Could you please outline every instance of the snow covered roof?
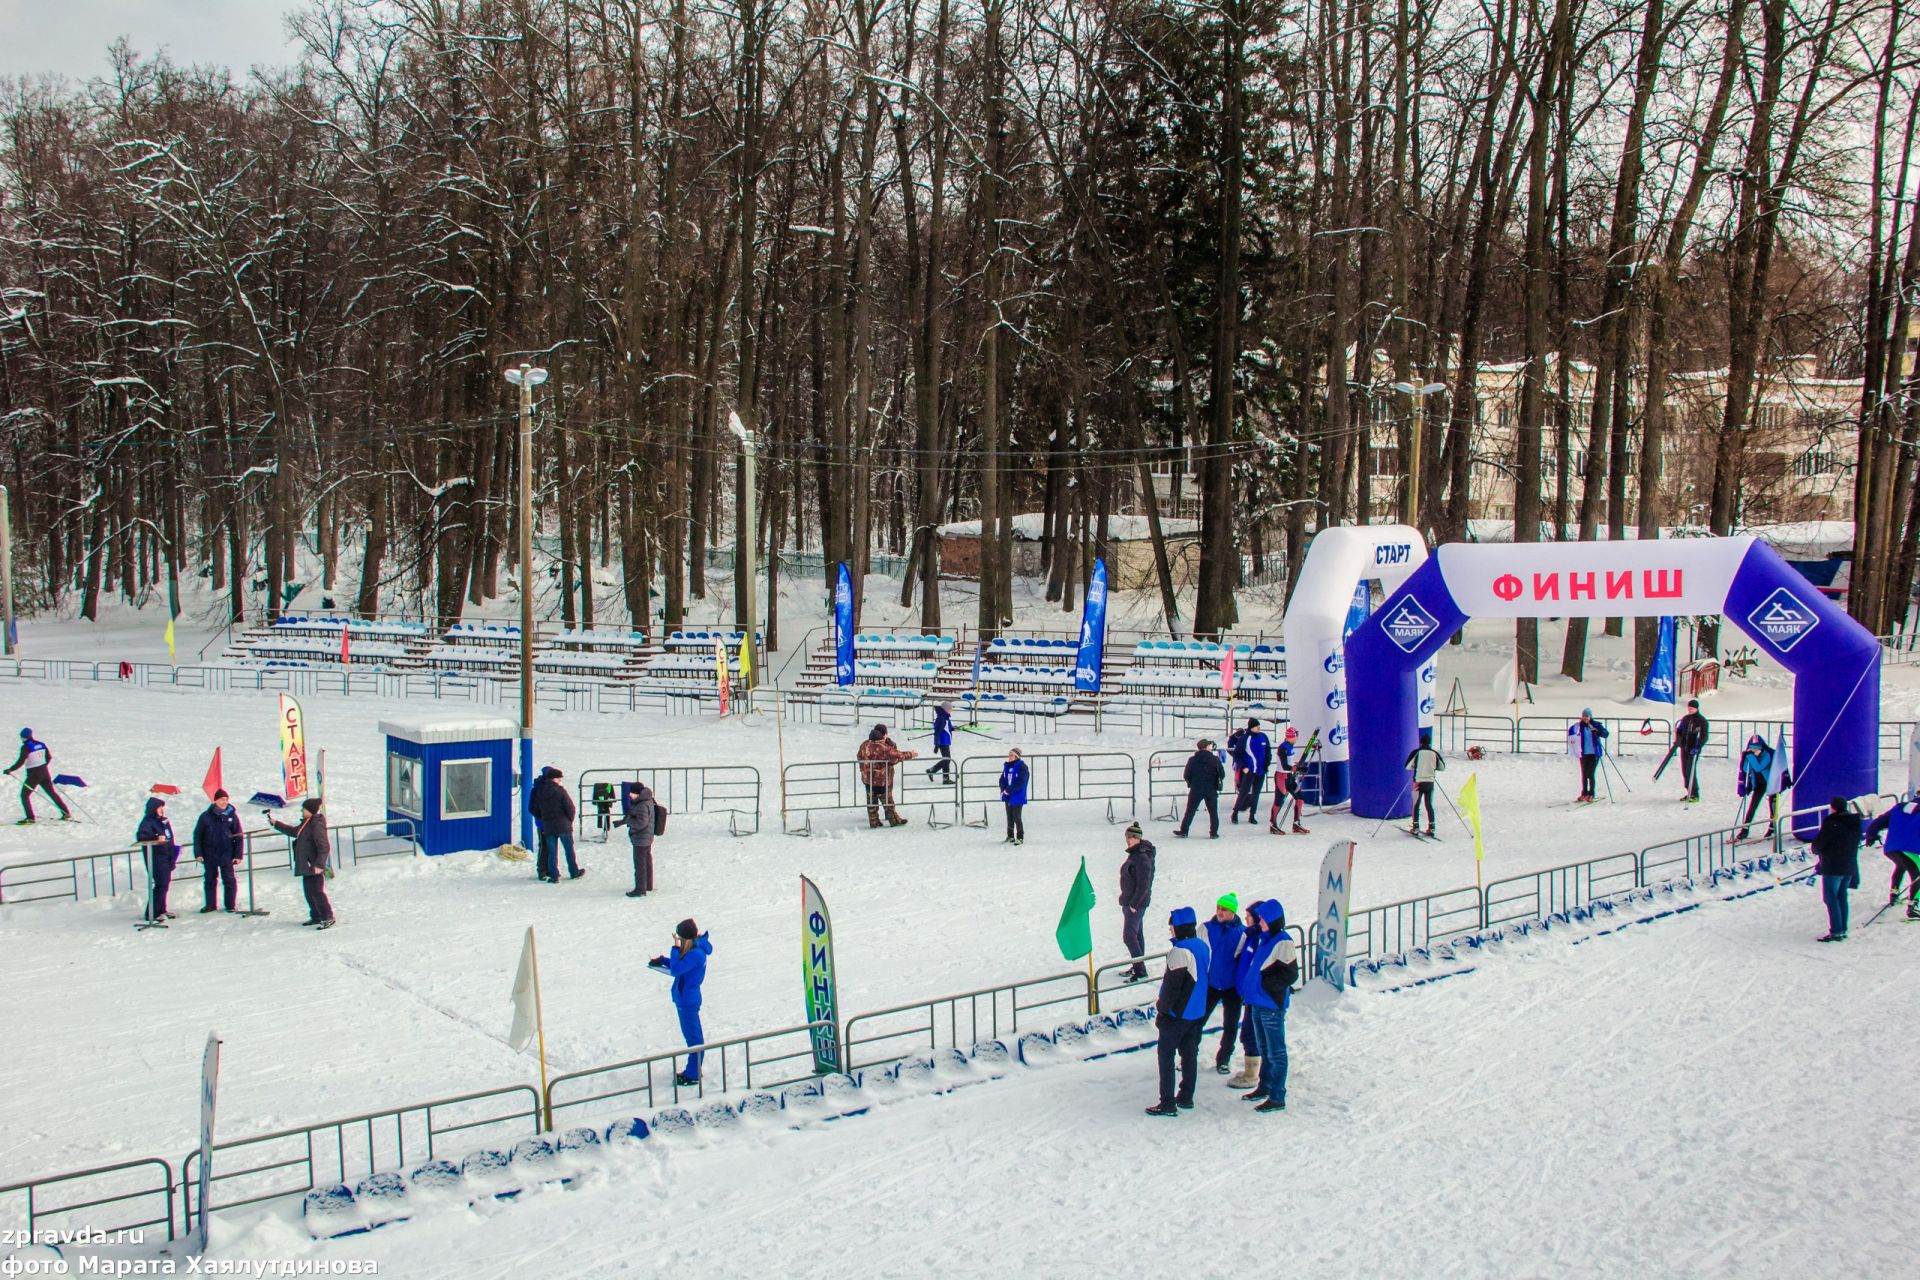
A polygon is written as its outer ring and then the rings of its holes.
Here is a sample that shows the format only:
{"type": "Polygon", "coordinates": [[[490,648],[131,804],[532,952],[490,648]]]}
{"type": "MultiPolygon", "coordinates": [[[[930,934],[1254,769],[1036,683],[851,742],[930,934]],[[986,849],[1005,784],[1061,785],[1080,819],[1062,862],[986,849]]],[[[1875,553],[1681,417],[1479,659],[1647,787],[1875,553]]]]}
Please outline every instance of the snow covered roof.
{"type": "MultiPolygon", "coordinates": [[[[1143,541],[1149,538],[1148,519],[1142,515],[1111,515],[1108,520],[1109,539],[1113,541],[1143,541]]],[[[1014,541],[1039,542],[1044,534],[1044,513],[1024,513],[1013,516],[1010,521],[1014,541]]],[[[940,536],[976,537],[980,535],[981,523],[978,519],[942,524],[938,530],[940,536]]],[[[1163,517],[1160,523],[1164,536],[1192,535],[1199,533],[1199,522],[1192,520],[1163,517]]]]}
{"type": "Polygon", "coordinates": [[[505,717],[456,717],[441,716],[412,719],[380,720],[378,730],[381,734],[425,745],[487,741],[517,737],[519,729],[516,721],[505,717]]]}

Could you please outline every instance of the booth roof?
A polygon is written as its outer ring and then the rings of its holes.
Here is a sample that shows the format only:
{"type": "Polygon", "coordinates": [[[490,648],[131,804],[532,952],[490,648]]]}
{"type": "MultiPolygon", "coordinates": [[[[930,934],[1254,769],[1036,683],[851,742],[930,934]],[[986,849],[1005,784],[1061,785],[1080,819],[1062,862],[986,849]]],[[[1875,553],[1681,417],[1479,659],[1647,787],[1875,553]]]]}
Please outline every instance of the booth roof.
{"type": "Polygon", "coordinates": [[[459,717],[444,716],[413,719],[381,720],[378,725],[379,733],[424,745],[486,741],[515,738],[519,733],[517,721],[504,717],[459,717]]]}

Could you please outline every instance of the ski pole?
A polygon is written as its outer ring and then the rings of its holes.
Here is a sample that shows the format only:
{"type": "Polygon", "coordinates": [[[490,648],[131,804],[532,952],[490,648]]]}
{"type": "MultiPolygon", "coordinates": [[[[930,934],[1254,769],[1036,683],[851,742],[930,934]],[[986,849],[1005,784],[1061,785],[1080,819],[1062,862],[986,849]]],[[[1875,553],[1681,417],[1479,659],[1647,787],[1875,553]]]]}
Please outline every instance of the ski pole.
{"type": "Polygon", "coordinates": [[[1381,819],[1374,829],[1372,836],[1377,836],[1379,832],[1393,817],[1390,810],[1397,807],[1400,800],[1406,796],[1411,784],[1410,778],[1389,808],[1389,813],[1381,819]]]}
{"type": "Polygon", "coordinates": [[[1461,823],[1463,828],[1469,835],[1473,834],[1473,828],[1460,812],[1452,799],[1449,791],[1436,780],[1436,787],[1447,802],[1450,809],[1461,823]]]}
{"type": "Polygon", "coordinates": [[[1603,756],[1603,761],[1612,768],[1615,775],[1619,776],[1627,792],[1631,795],[1632,789],[1619,765],[1610,757],[1603,756]]]}

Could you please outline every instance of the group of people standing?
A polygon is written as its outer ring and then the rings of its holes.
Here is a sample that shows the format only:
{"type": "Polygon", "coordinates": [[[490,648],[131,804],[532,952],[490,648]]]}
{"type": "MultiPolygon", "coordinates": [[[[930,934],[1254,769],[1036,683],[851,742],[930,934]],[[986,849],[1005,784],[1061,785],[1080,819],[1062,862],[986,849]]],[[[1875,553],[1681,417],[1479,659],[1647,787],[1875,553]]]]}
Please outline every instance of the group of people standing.
{"type": "MultiPolygon", "coordinates": [[[[564,853],[570,880],[585,876],[588,870],[577,861],[574,839],[577,805],[563,784],[564,772],[555,766],[545,766],[533,788],[527,807],[537,823],[539,847],[536,864],[537,879],[544,883],[559,884],[559,858],[564,853]]],[[[622,783],[619,792],[620,818],[611,820],[611,804],[602,805],[601,830],[624,827],[629,841],[635,886],[624,895],[630,898],[642,898],[655,889],[653,848],[657,835],[664,833],[668,811],[644,782],[636,778],[622,783]]]]}
{"type": "Polygon", "coordinates": [[[1184,811],[1174,833],[1177,838],[1188,838],[1194,818],[1203,806],[1209,819],[1209,838],[1219,837],[1218,804],[1231,761],[1236,795],[1229,816],[1230,824],[1239,824],[1243,812],[1249,825],[1257,825],[1261,795],[1271,773],[1274,789],[1267,830],[1273,834],[1308,834],[1302,822],[1304,807],[1300,777],[1312,754],[1311,740],[1304,750],[1300,747],[1298,729],[1287,727],[1277,748],[1257,718],[1250,718],[1244,727],[1230,734],[1224,756],[1209,737],[1199,739],[1182,772],[1188,795],[1184,811]]]}
{"type": "MultiPolygon", "coordinates": [[[[225,789],[215,789],[209,805],[197,819],[192,837],[192,857],[201,863],[204,903],[200,914],[237,911],[238,880],[236,867],[247,852],[244,825],[225,789]]],[[[292,840],[291,863],[300,878],[309,913],[305,925],[327,930],[337,922],[324,884],[329,877],[330,841],[321,798],[309,797],[302,802],[298,823],[269,819],[270,825],[292,840]]],[[[157,926],[178,916],[169,906],[170,888],[181,851],[168,814],[165,796],[149,796],[135,838],[147,867],[150,888],[142,919],[157,926]]]]}

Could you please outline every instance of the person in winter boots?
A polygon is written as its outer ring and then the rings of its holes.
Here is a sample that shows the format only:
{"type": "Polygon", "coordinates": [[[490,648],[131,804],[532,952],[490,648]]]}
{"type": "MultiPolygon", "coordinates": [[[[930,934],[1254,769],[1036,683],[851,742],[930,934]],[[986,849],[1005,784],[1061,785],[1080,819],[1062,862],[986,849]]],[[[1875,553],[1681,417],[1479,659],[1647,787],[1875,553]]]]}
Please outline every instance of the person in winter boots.
{"type": "Polygon", "coordinates": [[[334,912],[324,887],[330,852],[327,820],[322,812],[322,801],[316,797],[309,797],[302,803],[302,817],[297,825],[269,819],[274,828],[293,838],[292,859],[296,874],[301,877],[303,890],[309,909],[309,919],[303,924],[321,929],[332,928],[335,922],[334,912]]]}
{"type": "Polygon", "coordinates": [[[1748,740],[1739,761],[1736,788],[1738,796],[1747,798],[1746,812],[1735,835],[1736,842],[1747,839],[1751,825],[1763,796],[1767,799],[1769,814],[1766,836],[1771,837],[1778,819],[1778,799],[1771,787],[1771,772],[1776,751],[1760,734],[1752,734],[1748,740]]]}
{"type": "Polygon", "coordinates": [[[1218,1074],[1228,1074],[1242,1008],[1235,984],[1235,959],[1244,930],[1239,920],[1237,894],[1227,893],[1217,900],[1215,914],[1203,924],[1210,960],[1205,977],[1206,1003],[1202,1018],[1203,1024],[1217,1006],[1222,1010],[1220,1041],[1215,1057],[1215,1069],[1218,1074]]]}
{"type": "Polygon", "coordinates": [[[225,913],[235,912],[237,904],[236,861],[244,855],[244,825],[223,788],[214,793],[210,806],[197,819],[193,837],[194,857],[202,862],[204,901],[202,914],[216,911],[216,882],[223,892],[225,913]]]}
{"type": "Polygon", "coordinates": [[[1830,929],[1817,941],[1836,942],[1846,940],[1848,928],[1848,890],[1859,887],[1858,853],[1863,838],[1861,815],[1849,810],[1843,797],[1835,796],[1817,834],[1809,846],[1817,858],[1817,868],[1830,929]]]}
{"type": "Polygon", "coordinates": [[[1889,907],[1898,900],[1904,876],[1909,886],[1907,919],[1920,920],[1920,791],[1914,791],[1902,802],[1876,817],[1866,829],[1865,843],[1882,842],[1883,854],[1894,864],[1888,901],[1889,907]]]}
{"type": "Polygon", "coordinates": [[[1123,943],[1136,963],[1121,974],[1126,982],[1134,982],[1146,978],[1147,971],[1140,958],[1144,956],[1143,918],[1150,903],[1155,869],[1156,847],[1144,839],[1141,827],[1135,821],[1127,827],[1124,834],[1127,852],[1120,871],[1119,905],[1123,916],[1123,943]]]}
{"type": "Polygon", "coordinates": [[[1293,983],[1299,972],[1297,944],[1286,930],[1283,907],[1276,899],[1267,899],[1255,908],[1261,931],[1243,942],[1243,961],[1239,968],[1239,993],[1252,1013],[1260,1062],[1259,1083],[1243,1098],[1260,1103],[1255,1111],[1266,1113],[1286,1110],[1286,1085],[1288,1064],[1284,1021],[1293,983]]]}
{"type": "Polygon", "coordinates": [[[144,919],[157,922],[175,917],[168,909],[168,893],[179,850],[167,813],[164,797],[150,796],[146,803],[144,815],[137,828],[136,842],[144,851],[151,889],[144,919]]]}
{"type": "Polygon", "coordinates": [[[21,747],[15,762],[4,771],[9,776],[20,770],[25,770],[19,796],[23,812],[22,825],[33,823],[36,819],[31,796],[36,787],[44,791],[58,809],[63,821],[71,820],[72,815],[64,800],[54,787],[50,769],[51,753],[45,743],[36,739],[31,728],[21,728],[20,733],[21,747]]]}
{"type": "Polygon", "coordinates": [[[943,703],[934,705],[933,731],[934,749],[937,759],[925,772],[930,779],[938,776],[947,785],[955,784],[954,767],[952,762],[953,722],[950,708],[943,703]]]}
{"type": "MultiPolygon", "coordinates": [[[[1241,1068],[1227,1082],[1229,1088],[1247,1090],[1255,1088],[1260,1080],[1261,1064],[1252,1008],[1240,1001],[1241,1011],[1239,1033],[1243,1058],[1241,1068]]],[[[1262,936],[1258,910],[1261,901],[1253,901],[1246,906],[1243,913],[1243,929],[1233,958],[1232,979],[1235,985],[1235,999],[1239,1000],[1238,987],[1245,967],[1249,965],[1262,936]]]]}
{"type": "MultiPolygon", "coordinates": [[[[684,919],[676,926],[672,952],[649,960],[649,967],[665,972],[672,977],[671,997],[686,1044],[691,1048],[705,1043],[701,1021],[702,987],[712,949],[708,935],[700,930],[692,918],[684,919]]],[[[674,1077],[675,1084],[685,1086],[697,1084],[701,1074],[701,1052],[692,1052],[687,1057],[685,1069],[674,1077]]]]}
{"type": "Polygon", "coordinates": [[[1700,712],[1698,699],[1690,699],[1687,704],[1688,711],[1675,726],[1673,741],[1680,762],[1687,803],[1696,803],[1700,800],[1698,762],[1706,744],[1709,733],[1709,723],[1700,712]]]}
{"type": "Polygon", "coordinates": [[[1236,797],[1229,821],[1237,825],[1241,811],[1247,812],[1249,825],[1256,823],[1260,796],[1271,761],[1272,750],[1270,738],[1261,728],[1259,719],[1249,719],[1240,737],[1240,746],[1234,757],[1236,769],[1236,797]]]}
{"type": "Polygon", "coordinates": [[[1569,751],[1579,757],[1581,773],[1581,792],[1575,803],[1593,803],[1597,798],[1595,787],[1609,731],[1605,725],[1595,720],[1591,708],[1583,708],[1578,721],[1568,729],[1569,751]]]}
{"type": "Polygon", "coordinates": [[[1188,792],[1184,814],[1174,834],[1181,839],[1188,836],[1190,826],[1200,806],[1205,805],[1210,823],[1209,838],[1218,838],[1218,797],[1225,779],[1225,770],[1208,739],[1202,738],[1196,744],[1196,750],[1186,764],[1183,775],[1188,792]]]}
{"type": "MultiPolygon", "coordinates": [[[[1302,822],[1304,804],[1300,780],[1300,768],[1296,766],[1294,757],[1298,747],[1299,731],[1290,725],[1285,731],[1276,753],[1275,792],[1269,823],[1269,832],[1273,834],[1285,834],[1287,829],[1283,824],[1283,818],[1291,811],[1291,831],[1296,834],[1309,834],[1302,822]]],[[[1305,763],[1304,755],[1299,763],[1302,767],[1305,763]]]]}
{"type": "Polygon", "coordinates": [[[637,780],[623,784],[622,816],[616,824],[625,827],[631,848],[635,885],[625,896],[636,898],[643,897],[654,888],[653,844],[655,839],[656,813],[657,802],[653,793],[644,783],[637,780]]]}
{"type": "Polygon", "coordinates": [[[857,751],[858,771],[866,792],[867,810],[870,828],[880,828],[883,808],[887,826],[905,825],[906,821],[896,810],[891,795],[895,765],[900,761],[915,758],[916,753],[903,751],[888,737],[888,726],[877,723],[857,751]]]}
{"type": "Polygon", "coordinates": [[[586,871],[577,864],[573,828],[577,813],[574,801],[561,781],[564,775],[556,766],[545,766],[535,783],[527,806],[538,824],[539,850],[536,868],[538,880],[558,884],[558,849],[564,849],[570,879],[579,879],[586,871]]]}
{"type": "Polygon", "coordinates": [[[1207,1009],[1206,978],[1211,963],[1208,945],[1197,937],[1196,914],[1190,906],[1175,908],[1168,920],[1172,943],[1156,1004],[1157,1052],[1159,1079],[1158,1104],[1145,1110],[1149,1116],[1170,1117],[1194,1106],[1198,1048],[1207,1009]],[[1178,1090],[1175,1086],[1176,1059],[1179,1070],[1178,1090]]]}
{"type": "Polygon", "coordinates": [[[1437,781],[1437,772],[1444,770],[1446,762],[1432,745],[1432,729],[1420,729],[1420,744],[1407,758],[1404,767],[1413,771],[1414,797],[1410,830],[1413,834],[1419,834],[1420,809],[1424,802],[1427,818],[1426,835],[1436,835],[1433,796],[1437,781]]]}
{"type": "Polygon", "coordinates": [[[1006,837],[1004,842],[1018,846],[1024,843],[1023,810],[1027,802],[1030,768],[1022,759],[1018,747],[1010,750],[999,779],[1000,796],[1006,809],[1006,837]]]}

